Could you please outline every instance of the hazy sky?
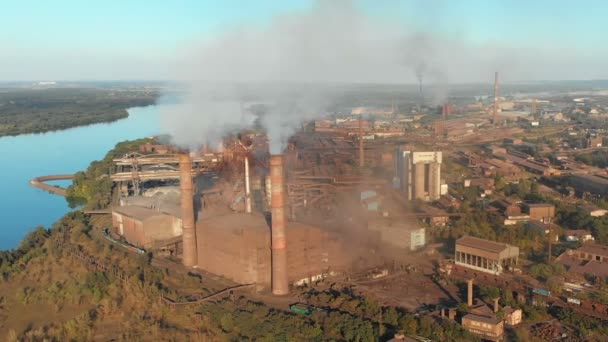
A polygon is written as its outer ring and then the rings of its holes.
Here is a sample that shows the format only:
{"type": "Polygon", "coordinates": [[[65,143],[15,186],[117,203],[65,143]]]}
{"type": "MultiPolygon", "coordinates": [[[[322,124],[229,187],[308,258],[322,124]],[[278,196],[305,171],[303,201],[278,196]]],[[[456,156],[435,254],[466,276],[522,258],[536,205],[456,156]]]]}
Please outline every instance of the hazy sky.
{"type": "MultiPolygon", "coordinates": [[[[308,13],[315,16],[316,1],[310,0],[181,0],[165,1],[159,0],[49,1],[0,1],[0,81],[21,80],[43,80],[174,79],[182,77],[183,63],[193,56],[192,48],[234,32],[263,32],[274,27],[272,22],[308,13]]],[[[431,58],[451,82],[489,81],[491,70],[500,70],[505,80],[572,79],[608,79],[608,43],[606,45],[608,1],[529,0],[465,0],[461,1],[405,0],[355,1],[355,8],[374,22],[387,23],[395,30],[413,35],[421,35],[432,40],[431,58]]],[[[381,77],[377,81],[414,83],[416,74],[412,73],[393,77],[381,77]]],[[[360,81],[374,81],[372,75],[360,81]]],[[[341,0],[329,1],[340,3],[346,2],[341,0]]]]}

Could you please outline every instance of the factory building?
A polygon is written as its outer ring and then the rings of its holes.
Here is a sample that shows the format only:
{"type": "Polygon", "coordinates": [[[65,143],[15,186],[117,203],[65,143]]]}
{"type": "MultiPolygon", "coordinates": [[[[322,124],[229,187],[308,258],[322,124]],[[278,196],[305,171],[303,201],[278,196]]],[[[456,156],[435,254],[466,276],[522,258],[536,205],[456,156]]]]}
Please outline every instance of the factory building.
{"type": "Polygon", "coordinates": [[[526,204],[525,207],[530,219],[533,220],[543,221],[544,222],[555,216],[555,207],[553,204],[545,203],[535,203],[533,204],[526,204]]]}
{"type": "Polygon", "coordinates": [[[608,178],[597,175],[581,174],[576,174],[572,176],[573,185],[578,192],[588,192],[599,195],[608,195],[608,178]]]}
{"type": "MultiPolygon", "coordinates": [[[[473,295],[473,279],[469,279],[467,282],[467,314],[462,317],[461,322],[462,327],[472,333],[484,340],[495,341],[502,341],[504,334],[504,324],[507,317],[504,320],[498,317],[497,314],[500,308],[499,303],[499,299],[495,298],[491,306],[482,301],[475,299],[473,295]]],[[[519,315],[521,315],[521,310],[518,310],[519,315]]]]}
{"type": "Polygon", "coordinates": [[[161,242],[182,235],[182,223],[179,215],[154,208],[149,208],[133,205],[126,205],[128,206],[116,207],[112,212],[112,218],[114,233],[123,237],[133,245],[147,249],[156,248],[161,242]]]}
{"type": "Polygon", "coordinates": [[[392,218],[377,217],[369,220],[368,225],[369,230],[376,233],[380,242],[398,248],[409,251],[413,251],[424,247],[426,243],[426,231],[424,227],[420,227],[415,221],[410,221],[396,220],[392,218]]]}
{"type": "Polygon", "coordinates": [[[513,265],[517,265],[519,253],[519,248],[511,245],[473,237],[469,236],[464,236],[456,241],[455,256],[455,264],[479,271],[497,275],[501,274],[504,268],[513,265]]]}
{"type": "MultiPolygon", "coordinates": [[[[196,231],[198,251],[197,266],[207,271],[227,278],[242,284],[256,283],[259,290],[270,288],[272,279],[271,264],[271,229],[264,216],[254,214],[230,213],[225,215],[215,216],[199,219],[196,231]]],[[[286,238],[289,244],[286,254],[288,266],[286,271],[288,283],[294,285],[299,285],[320,279],[343,266],[344,257],[340,254],[343,249],[341,243],[329,233],[317,227],[295,222],[289,222],[289,228],[286,232],[286,238]]]]}
{"type": "Polygon", "coordinates": [[[430,152],[417,152],[407,151],[400,147],[397,149],[395,159],[395,186],[405,193],[409,200],[420,199],[426,201],[438,200],[441,196],[441,174],[442,152],[438,151],[430,152]]]}
{"type": "Polygon", "coordinates": [[[501,341],[504,334],[504,323],[502,319],[495,317],[489,317],[470,313],[462,317],[462,323],[463,328],[485,340],[494,341],[501,341]]]}

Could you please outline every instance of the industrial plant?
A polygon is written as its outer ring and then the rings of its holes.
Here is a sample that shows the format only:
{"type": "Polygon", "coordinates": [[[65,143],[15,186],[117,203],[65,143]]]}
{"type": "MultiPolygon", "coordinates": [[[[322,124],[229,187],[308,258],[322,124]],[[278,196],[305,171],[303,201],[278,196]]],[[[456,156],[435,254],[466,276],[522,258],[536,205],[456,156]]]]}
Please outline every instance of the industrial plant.
{"type": "MultiPolygon", "coordinates": [[[[418,101],[338,107],[305,119],[294,116],[280,117],[270,103],[241,103],[239,115],[256,113],[251,127],[217,128],[217,140],[188,138],[205,144],[178,144],[173,136],[154,136],[130,152],[112,156],[110,172],[103,178],[112,182],[112,205],[106,209],[85,211],[88,215],[111,214],[111,225],[103,233],[110,243],[147,256],[168,273],[176,272],[199,278],[206,294],[192,300],[177,287],[164,289],[161,301],[172,307],[197,303],[236,293],[274,308],[305,315],[318,311],[342,310],[335,303],[315,298],[318,293],[347,293],[358,298],[371,298],[386,310],[393,308],[455,326],[482,340],[503,341],[520,329],[532,310],[568,310],[591,319],[607,319],[606,305],[588,293],[601,293],[606,249],[600,228],[607,211],[604,203],[606,171],[580,156],[602,152],[605,131],[567,124],[557,111],[581,118],[580,102],[565,95],[543,99],[499,96],[498,73],[494,76],[493,97],[448,100],[437,106],[421,105],[418,101]],[[545,128],[541,132],[536,123],[540,114],[545,128]]],[[[67,190],[43,183],[47,180],[74,178],[70,175],[35,177],[30,184],[64,196],[67,190]]],[[[551,324],[539,324],[539,336],[545,337],[562,329],[551,324]]],[[[393,340],[403,340],[409,337],[398,333],[393,340]]],[[[382,317],[373,319],[381,330],[382,317]]]]}

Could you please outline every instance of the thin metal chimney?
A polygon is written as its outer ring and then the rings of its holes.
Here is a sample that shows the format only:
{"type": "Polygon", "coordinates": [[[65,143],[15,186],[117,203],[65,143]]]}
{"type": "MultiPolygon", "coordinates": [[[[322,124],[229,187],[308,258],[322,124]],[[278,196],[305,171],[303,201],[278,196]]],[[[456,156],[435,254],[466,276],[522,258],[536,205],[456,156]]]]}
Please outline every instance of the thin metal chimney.
{"type": "Polygon", "coordinates": [[[359,118],[358,127],[359,147],[359,165],[360,167],[364,167],[364,150],[363,135],[362,118],[359,118]]]}
{"type": "Polygon", "coordinates": [[[494,313],[497,313],[499,310],[499,298],[494,298],[494,302],[493,309],[494,313]]]}
{"type": "Polygon", "coordinates": [[[250,181],[249,168],[249,164],[248,159],[246,156],[244,160],[245,176],[245,201],[246,211],[247,213],[251,213],[252,209],[251,202],[250,181]]]}
{"type": "Polygon", "coordinates": [[[498,96],[499,87],[498,82],[498,72],[495,72],[494,91],[494,98],[493,117],[493,124],[496,125],[497,123],[498,101],[499,103],[498,96]]]}
{"type": "Polygon", "coordinates": [[[283,155],[272,155],[270,160],[271,196],[271,205],[272,225],[271,229],[272,275],[272,293],[275,295],[287,295],[289,291],[288,285],[287,266],[286,231],[286,225],[284,183],[283,155]]]}
{"type": "Polygon", "coordinates": [[[473,305],[473,279],[469,279],[467,282],[467,289],[468,287],[467,296],[467,305],[468,307],[472,307],[473,305]]]}
{"type": "Polygon", "coordinates": [[[181,210],[183,235],[182,236],[183,249],[182,262],[184,266],[191,267],[196,265],[197,261],[197,247],[195,227],[194,216],[194,206],[193,185],[191,173],[192,165],[192,161],[188,153],[179,153],[180,184],[181,196],[181,210]]]}

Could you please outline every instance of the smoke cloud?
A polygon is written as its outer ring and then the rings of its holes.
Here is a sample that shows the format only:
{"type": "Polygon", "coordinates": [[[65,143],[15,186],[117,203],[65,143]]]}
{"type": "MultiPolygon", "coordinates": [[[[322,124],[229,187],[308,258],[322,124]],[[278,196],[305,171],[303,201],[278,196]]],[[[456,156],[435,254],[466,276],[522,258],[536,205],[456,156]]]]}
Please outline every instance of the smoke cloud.
{"type": "Polygon", "coordinates": [[[341,83],[404,83],[423,79],[440,91],[429,96],[433,103],[439,103],[447,99],[448,65],[470,64],[475,62],[462,44],[454,41],[447,42],[430,34],[407,31],[401,23],[364,13],[350,1],[318,1],[311,9],[277,16],[264,26],[237,27],[189,48],[178,70],[179,79],[187,83],[189,91],[184,103],[165,111],[164,118],[165,127],[179,145],[191,147],[217,139],[230,130],[250,127],[255,118],[242,103],[259,101],[270,104],[268,112],[259,120],[269,135],[272,153],[279,153],[290,135],[306,120],[322,116],[326,104],[331,103],[331,97],[314,84],[341,83]],[[208,92],[214,86],[233,87],[232,91],[218,99],[208,92]],[[459,56],[448,51],[458,51],[468,56],[459,56]],[[243,91],[243,85],[247,85],[247,92],[243,91]]]}

